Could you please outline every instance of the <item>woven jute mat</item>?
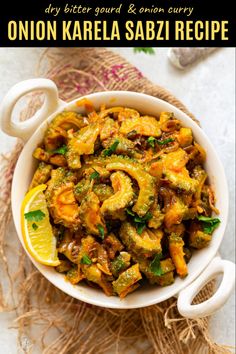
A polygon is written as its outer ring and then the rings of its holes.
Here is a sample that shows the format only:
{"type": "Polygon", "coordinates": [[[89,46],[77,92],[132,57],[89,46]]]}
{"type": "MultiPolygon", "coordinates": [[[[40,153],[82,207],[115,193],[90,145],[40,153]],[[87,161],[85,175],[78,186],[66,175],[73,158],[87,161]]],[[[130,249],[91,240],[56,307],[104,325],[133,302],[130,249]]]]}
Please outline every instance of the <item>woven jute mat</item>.
{"type": "MultiPolygon", "coordinates": [[[[182,318],[176,309],[176,299],[172,298],[157,305],[140,309],[130,310],[112,310],[89,305],[74,299],[66,295],[49,283],[33,266],[23,251],[11,222],[10,193],[12,177],[15,165],[23,144],[19,141],[12,153],[7,156],[1,156],[0,189],[1,194],[0,207],[0,260],[1,264],[0,293],[0,310],[11,311],[14,317],[13,326],[18,329],[18,345],[20,353],[69,354],[141,353],[150,354],[179,354],[230,353],[226,347],[218,345],[211,340],[208,330],[208,318],[193,320],[182,318]]],[[[127,90],[141,92],[160,98],[174,105],[194,119],[194,117],[180,101],[162,87],[155,85],[145,78],[140,71],[117,54],[102,48],[88,48],[66,49],[47,49],[40,60],[37,76],[50,78],[57,84],[61,100],[68,101],[93,92],[109,90],[127,90]]],[[[40,96],[32,96],[29,101],[26,112],[23,112],[22,119],[29,117],[38,107],[40,103],[40,96]]],[[[196,297],[195,302],[200,303],[213,294],[213,283],[209,283],[196,297]]]]}

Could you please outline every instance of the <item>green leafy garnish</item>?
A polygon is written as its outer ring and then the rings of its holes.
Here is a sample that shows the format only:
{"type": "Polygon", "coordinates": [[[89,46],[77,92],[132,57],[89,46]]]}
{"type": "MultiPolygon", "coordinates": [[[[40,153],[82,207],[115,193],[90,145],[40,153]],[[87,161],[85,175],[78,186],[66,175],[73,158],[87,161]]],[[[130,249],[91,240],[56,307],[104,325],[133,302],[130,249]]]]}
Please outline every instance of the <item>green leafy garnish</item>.
{"type": "Polygon", "coordinates": [[[134,222],[139,223],[143,223],[150,220],[152,218],[152,214],[149,212],[148,212],[144,215],[146,216],[140,217],[136,215],[134,218],[134,222]]]}
{"type": "Polygon", "coordinates": [[[38,225],[35,223],[33,223],[32,226],[33,229],[36,230],[38,229],[38,225]]]}
{"type": "Polygon", "coordinates": [[[154,148],[155,147],[155,143],[157,143],[159,145],[164,145],[174,141],[176,140],[172,138],[168,138],[164,140],[158,140],[155,138],[151,136],[151,137],[148,138],[147,141],[150,146],[154,148]]]}
{"type": "Polygon", "coordinates": [[[162,257],[162,256],[161,252],[160,254],[156,254],[154,258],[150,264],[150,269],[153,274],[157,276],[161,276],[163,273],[161,266],[160,261],[162,257]]]}
{"type": "Polygon", "coordinates": [[[39,222],[40,221],[46,216],[45,213],[40,210],[35,210],[24,214],[26,220],[31,221],[39,222]]]}
{"type": "Polygon", "coordinates": [[[89,256],[85,254],[81,259],[80,263],[82,264],[91,265],[92,263],[92,262],[89,256]]]}
{"type": "Polygon", "coordinates": [[[115,152],[116,149],[119,143],[119,141],[117,138],[112,145],[108,148],[103,151],[103,156],[109,156],[114,152],[115,152]]]}
{"type": "Polygon", "coordinates": [[[132,217],[133,221],[135,224],[136,229],[138,234],[141,235],[146,226],[146,222],[150,220],[152,218],[152,214],[149,212],[148,211],[144,217],[140,217],[136,214],[131,211],[131,210],[127,208],[126,211],[126,213],[132,217]]]}
{"type": "Polygon", "coordinates": [[[164,145],[174,141],[176,139],[171,138],[167,138],[167,139],[161,141],[159,140],[156,141],[158,145],[164,145]]]}
{"type": "Polygon", "coordinates": [[[58,154],[65,155],[68,150],[67,146],[65,145],[62,146],[52,151],[53,154],[58,154]]]}
{"type": "Polygon", "coordinates": [[[203,222],[203,229],[204,233],[208,234],[212,234],[214,230],[218,227],[221,221],[217,218],[205,217],[207,216],[199,215],[201,216],[197,216],[197,218],[198,220],[203,222]]]}
{"type": "Polygon", "coordinates": [[[102,225],[98,224],[97,227],[98,230],[101,238],[104,239],[105,234],[104,227],[102,225]]]}
{"type": "Polygon", "coordinates": [[[135,213],[131,211],[131,210],[127,208],[126,210],[127,214],[131,216],[135,216],[135,213]]]}
{"type": "Polygon", "coordinates": [[[141,235],[143,231],[146,227],[146,223],[138,223],[140,224],[136,224],[137,233],[140,235],[141,235]]]}
{"type": "Polygon", "coordinates": [[[99,179],[100,177],[99,171],[98,173],[94,168],[94,172],[90,175],[90,180],[99,179]]]}
{"type": "Polygon", "coordinates": [[[154,148],[155,146],[156,139],[155,138],[151,136],[151,137],[148,138],[147,141],[150,146],[154,148]]]}
{"type": "Polygon", "coordinates": [[[197,219],[204,222],[211,223],[215,221],[213,220],[217,220],[221,221],[218,219],[214,218],[201,215],[199,215],[198,214],[197,219]]]}
{"type": "Polygon", "coordinates": [[[151,47],[135,47],[134,50],[135,53],[143,52],[147,54],[155,54],[155,52],[153,48],[151,47]]]}

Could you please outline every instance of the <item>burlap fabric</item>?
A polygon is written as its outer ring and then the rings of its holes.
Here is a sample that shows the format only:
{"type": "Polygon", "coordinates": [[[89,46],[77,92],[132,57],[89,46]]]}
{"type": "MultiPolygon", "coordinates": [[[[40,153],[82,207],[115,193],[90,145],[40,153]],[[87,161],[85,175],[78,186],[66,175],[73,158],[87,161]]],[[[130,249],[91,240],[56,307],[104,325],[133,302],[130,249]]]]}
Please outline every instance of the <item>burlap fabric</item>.
{"type": "MultiPolygon", "coordinates": [[[[92,306],[71,298],[58,290],[42,277],[27,258],[20,245],[13,227],[9,230],[9,224],[11,220],[10,201],[10,189],[15,164],[23,145],[20,140],[10,155],[1,157],[1,164],[0,187],[1,191],[0,210],[0,241],[1,269],[0,310],[11,311],[15,318],[13,324],[18,330],[18,342],[19,352],[27,353],[62,354],[99,354],[112,353],[179,354],[230,353],[226,347],[218,345],[211,340],[208,330],[208,318],[193,320],[182,318],[176,309],[176,299],[172,298],[157,305],[145,308],[127,311],[119,310],[113,310],[92,306]]],[[[142,75],[139,70],[117,55],[105,49],[92,48],[64,49],[47,49],[40,61],[37,76],[43,76],[54,80],[58,87],[61,99],[68,101],[83,95],[98,91],[111,90],[128,90],[146,93],[162,99],[176,106],[193,118],[194,117],[181,102],[163,88],[153,84],[142,75]]],[[[32,114],[40,102],[40,96],[32,96],[23,119],[32,114]]],[[[209,297],[213,291],[213,284],[209,283],[194,300],[199,303],[209,297]]]]}

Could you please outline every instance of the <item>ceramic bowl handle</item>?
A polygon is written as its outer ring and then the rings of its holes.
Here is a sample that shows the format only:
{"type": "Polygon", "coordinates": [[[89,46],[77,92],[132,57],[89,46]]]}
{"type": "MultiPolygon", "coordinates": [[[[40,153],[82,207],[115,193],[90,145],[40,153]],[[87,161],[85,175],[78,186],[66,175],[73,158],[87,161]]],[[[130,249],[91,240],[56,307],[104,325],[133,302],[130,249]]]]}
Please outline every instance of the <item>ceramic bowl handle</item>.
{"type": "Polygon", "coordinates": [[[26,142],[34,132],[37,127],[51,114],[61,105],[62,101],[59,100],[57,87],[53,81],[46,79],[38,78],[23,81],[15,85],[11,88],[3,99],[0,106],[0,124],[1,128],[6,134],[23,139],[26,142]],[[25,121],[19,122],[21,121],[15,122],[12,119],[12,113],[15,106],[18,100],[26,94],[35,91],[42,91],[45,95],[45,99],[42,107],[29,119],[25,121]]]}
{"type": "Polygon", "coordinates": [[[234,287],[235,279],[235,265],[231,261],[223,260],[219,257],[215,257],[207,267],[196,280],[192,283],[186,288],[179,293],[178,298],[177,304],[178,310],[182,316],[189,318],[196,318],[208,316],[216,311],[223,306],[228,299],[234,287]],[[204,286],[211,280],[220,274],[224,275],[218,288],[211,298],[199,304],[193,305],[191,303],[194,298],[204,286]]]}

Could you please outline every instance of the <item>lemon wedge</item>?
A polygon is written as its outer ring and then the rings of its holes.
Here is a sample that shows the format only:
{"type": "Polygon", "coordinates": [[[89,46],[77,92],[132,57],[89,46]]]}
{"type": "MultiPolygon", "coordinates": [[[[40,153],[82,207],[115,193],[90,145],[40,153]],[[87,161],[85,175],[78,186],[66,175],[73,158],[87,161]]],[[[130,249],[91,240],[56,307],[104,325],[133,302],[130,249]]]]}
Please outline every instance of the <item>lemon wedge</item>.
{"type": "Polygon", "coordinates": [[[21,223],[23,238],[26,248],[32,257],[37,261],[42,264],[50,266],[56,266],[60,264],[57,253],[56,244],[56,239],[53,233],[52,227],[50,223],[48,211],[44,193],[42,192],[48,187],[44,184],[41,184],[28,192],[25,197],[22,203],[21,212],[21,223]]]}

